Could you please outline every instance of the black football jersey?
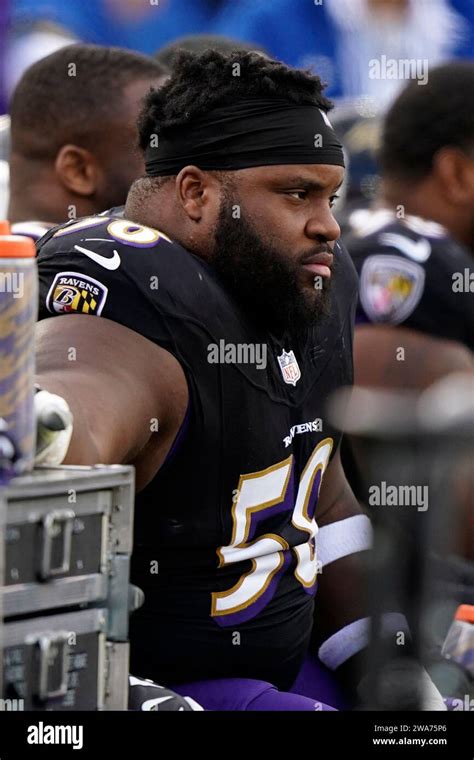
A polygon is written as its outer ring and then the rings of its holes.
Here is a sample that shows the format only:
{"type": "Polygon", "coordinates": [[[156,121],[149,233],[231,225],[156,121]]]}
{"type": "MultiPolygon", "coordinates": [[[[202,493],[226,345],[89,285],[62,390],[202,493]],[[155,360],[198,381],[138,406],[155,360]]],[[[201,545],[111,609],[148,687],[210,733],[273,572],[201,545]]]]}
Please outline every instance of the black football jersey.
{"type": "Polygon", "coordinates": [[[327,397],[339,387],[352,383],[352,333],[357,294],[357,276],[344,246],[336,244],[335,255],[339,257],[331,317],[296,340],[260,332],[233,300],[212,267],[159,232],[123,219],[95,216],[51,230],[39,245],[40,318],[79,313],[105,317],[127,326],[171,353],[183,366],[189,389],[189,404],[185,420],[165,464],[136,500],[132,581],[145,591],[145,604],[131,619],[131,672],[171,685],[203,678],[234,677],[259,678],[287,688],[294,680],[307,648],[312,625],[317,571],[314,542],[317,529],[314,514],[322,476],[341,439],[324,414],[327,397]]]}
{"type": "Polygon", "coordinates": [[[450,237],[444,228],[433,222],[412,216],[399,219],[388,209],[371,210],[361,209],[353,212],[349,219],[349,233],[344,238],[360,277],[360,296],[356,322],[363,322],[398,324],[445,339],[455,340],[474,350],[474,278],[473,255],[450,237]]]}

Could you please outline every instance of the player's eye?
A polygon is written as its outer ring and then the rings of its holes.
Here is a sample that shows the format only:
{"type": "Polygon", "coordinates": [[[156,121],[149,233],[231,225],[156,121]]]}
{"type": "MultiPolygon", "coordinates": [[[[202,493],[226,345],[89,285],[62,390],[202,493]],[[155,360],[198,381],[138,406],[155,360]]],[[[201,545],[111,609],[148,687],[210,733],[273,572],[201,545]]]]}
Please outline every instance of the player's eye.
{"type": "Polygon", "coordinates": [[[340,196],[337,194],[330,197],[330,208],[333,208],[337,200],[340,196]]]}
{"type": "Polygon", "coordinates": [[[292,190],[294,191],[289,191],[287,194],[294,198],[298,200],[304,200],[306,199],[308,195],[308,191],[306,190],[292,190]]]}

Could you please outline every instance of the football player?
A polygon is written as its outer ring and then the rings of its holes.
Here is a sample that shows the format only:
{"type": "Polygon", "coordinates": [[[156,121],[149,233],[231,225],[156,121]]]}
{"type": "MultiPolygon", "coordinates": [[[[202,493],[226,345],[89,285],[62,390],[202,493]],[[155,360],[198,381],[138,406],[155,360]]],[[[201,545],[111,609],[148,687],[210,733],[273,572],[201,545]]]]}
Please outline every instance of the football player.
{"type": "MultiPolygon", "coordinates": [[[[471,387],[474,398],[473,354],[474,342],[474,62],[456,62],[431,70],[426,86],[408,85],[387,113],[383,124],[379,154],[382,172],[380,198],[376,208],[354,210],[349,216],[350,235],[344,237],[360,275],[360,295],[354,344],[355,382],[361,386],[420,392],[455,370],[466,373],[466,387],[471,387]]],[[[451,486],[446,504],[444,530],[437,537],[436,560],[431,556],[426,580],[447,606],[468,602],[472,596],[472,563],[474,559],[473,526],[472,452],[459,445],[449,475],[451,486]]],[[[359,438],[345,436],[342,457],[351,485],[362,502],[368,503],[370,485],[363,475],[367,470],[366,452],[359,438]]],[[[424,641],[426,648],[440,657],[439,644],[447,634],[450,620],[439,617],[430,632],[431,641],[424,641]]],[[[411,543],[416,518],[399,529],[408,556],[420,549],[411,543]]],[[[386,481],[386,473],[371,466],[371,483],[386,481]]],[[[446,407],[455,409],[456,397],[446,397],[446,407]]],[[[422,522],[416,521],[422,536],[422,522]]]]}
{"type": "MultiPolygon", "coordinates": [[[[11,104],[10,217],[13,221],[12,233],[26,235],[37,241],[50,227],[73,215],[99,212],[113,204],[123,204],[131,182],[143,173],[143,159],[137,148],[136,122],[142,99],[150,88],[160,86],[165,80],[167,69],[155,60],[131,51],[76,43],[42,59],[27,70],[15,90],[11,104]],[[117,165],[112,159],[118,149],[122,152],[122,160],[117,165]]],[[[67,445],[72,431],[70,411],[61,398],[38,388],[35,398],[37,434],[36,464],[46,464],[57,456],[56,452],[67,445]]],[[[150,681],[141,681],[130,675],[129,710],[185,710],[194,709],[182,698],[150,681]]],[[[121,214],[119,207],[113,213],[121,214]]]]}
{"type": "MultiPolygon", "coordinates": [[[[368,643],[369,623],[363,593],[363,559],[370,546],[371,526],[347,484],[339,457],[340,435],[325,416],[325,401],[336,388],[352,383],[352,330],[358,283],[351,260],[341,242],[331,209],[344,175],[342,148],[326,115],[330,108],[319,79],[253,53],[182,53],[176,62],[170,81],[148,96],[140,124],[140,142],[145,154],[146,175],[134,183],[128,196],[124,219],[94,215],[49,231],[39,245],[41,300],[38,336],[39,384],[69,401],[75,426],[65,462],[79,464],[128,462],[136,466],[137,495],[132,579],[145,591],[146,601],[131,621],[132,672],[166,683],[208,709],[321,709],[342,704],[327,674],[350,678],[368,643]]],[[[404,624],[395,610],[387,610],[383,627],[390,637],[404,624]]]]}
{"type": "Polygon", "coordinates": [[[380,155],[382,174],[382,192],[379,207],[354,211],[350,217],[351,234],[345,239],[360,275],[360,297],[356,343],[356,380],[362,383],[424,388],[447,371],[470,368],[474,346],[474,274],[472,270],[474,243],[474,63],[466,61],[447,64],[430,71],[429,80],[422,88],[411,82],[391,107],[385,118],[380,155]],[[396,347],[407,345],[406,361],[396,361],[396,347]],[[377,358],[376,363],[368,361],[369,355],[377,358]]]}
{"type": "Polygon", "coordinates": [[[143,173],[143,159],[137,148],[136,120],[143,98],[151,86],[158,87],[164,80],[166,69],[152,58],[127,50],[74,43],[34,63],[24,74],[13,94],[10,110],[11,117],[10,199],[8,218],[13,224],[12,232],[39,239],[49,227],[69,219],[99,212],[124,203],[130,184],[143,173]]]}
{"type": "MultiPolygon", "coordinates": [[[[472,269],[474,245],[474,64],[468,61],[446,64],[430,71],[428,83],[421,87],[411,82],[393,104],[384,120],[379,151],[382,175],[377,206],[357,209],[349,213],[345,240],[360,276],[360,295],[357,313],[354,346],[355,381],[357,385],[421,391],[452,371],[472,372],[474,341],[474,273],[472,269]]],[[[353,488],[362,501],[368,498],[360,476],[365,464],[357,441],[346,438],[343,445],[343,460],[353,488]]],[[[472,510],[472,502],[466,505],[466,513],[472,510]]]]}

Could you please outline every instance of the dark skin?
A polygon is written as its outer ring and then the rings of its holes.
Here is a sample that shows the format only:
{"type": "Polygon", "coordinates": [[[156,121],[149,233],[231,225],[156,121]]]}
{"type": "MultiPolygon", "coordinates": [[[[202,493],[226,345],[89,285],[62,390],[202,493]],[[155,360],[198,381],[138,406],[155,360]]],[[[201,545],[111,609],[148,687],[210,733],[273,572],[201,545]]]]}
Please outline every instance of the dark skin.
{"type": "Polygon", "coordinates": [[[362,325],[356,329],[354,344],[355,384],[366,387],[388,387],[394,390],[402,389],[424,390],[448,373],[456,371],[472,371],[474,367],[474,357],[468,348],[454,341],[441,340],[403,327],[394,328],[383,325],[362,325]],[[397,352],[400,347],[404,347],[405,355],[404,361],[397,360],[397,352]]]}
{"type": "MultiPolygon", "coordinates": [[[[298,166],[273,166],[244,169],[232,174],[236,198],[241,208],[241,213],[250,222],[258,234],[275,241],[283,256],[299,258],[303,254],[312,255],[320,244],[327,244],[331,251],[341,231],[331,210],[343,177],[343,169],[337,166],[321,165],[302,165],[298,166]]],[[[221,182],[218,177],[193,166],[182,168],[175,180],[165,184],[159,193],[159,211],[155,198],[137,202],[129,196],[125,209],[125,217],[149,226],[157,226],[169,236],[203,259],[209,259],[213,249],[213,232],[217,224],[220,206],[221,182]]],[[[314,272],[302,268],[301,281],[305,294],[314,298],[314,272]]]]}
{"type": "MultiPolygon", "coordinates": [[[[267,236],[273,232],[290,257],[292,251],[312,250],[315,240],[324,239],[332,245],[339,236],[340,229],[331,211],[334,200],[343,178],[342,167],[323,165],[302,165],[298,166],[273,166],[244,169],[232,173],[232,182],[240,199],[246,199],[241,211],[255,226],[256,232],[263,232],[267,236]]],[[[212,232],[215,228],[219,214],[221,181],[217,176],[188,165],[172,180],[164,185],[159,194],[159,209],[155,208],[158,200],[153,198],[144,203],[135,204],[133,196],[128,198],[125,210],[126,217],[150,226],[159,226],[164,232],[203,259],[208,259],[212,251],[212,232]]]]}
{"type": "Polygon", "coordinates": [[[67,142],[59,149],[54,159],[35,160],[13,153],[10,162],[10,201],[7,215],[11,223],[34,220],[57,224],[71,217],[70,208],[74,206],[74,216],[79,217],[90,215],[124,203],[129,188],[133,181],[144,173],[144,159],[135,146],[138,140],[136,123],[142,100],[151,87],[159,87],[163,80],[141,79],[130,83],[123,89],[123,101],[119,116],[115,114],[108,122],[102,121],[92,140],[93,148],[67,142]]]}
{"type": "MultiPolygon", "coordinates": [[[[114,463],[133,463],[137,469],[137,484],[140,489],[156,474],[183,421],[188,399],[187,384],[181,367],[170,354],[128,329],[106,320],[77,315],[41,321],[37,327],[37,358],[38,380],[41,386],[64,397],[71,406],[75,421],[73,438],[65,463],[73,464],[114,463]],[[150,421],[153,417],[159,419],[159,432],[150,432],[150,421]],[[77,361],[68,361],[68,349],[76,347],[77,361]]],[[[327,243],[332,250],[340,230],[330,210],[344,171],[338,166],[305,165],[254,168],[234,173],[233,180],[240,199],[245,199],[242,209],[259,232],[268,235],[271,230],[282,254],[289,257],[313,252],[316,245],[327,243]]],[[[218,177],[189,165],[145,203],[135,204],[132,196],[127,203],[126,216],[133,221],[157,227],[205,260],[211,255],[213,235],[219,212],[221,189],[218,177]]],[[[353,555],[326,566],[320,578],[318,604],[321,608],[319,624],[327,637],[347,623],[366,615],[361,597],[361,555],[353,555]]],[[[337,450],[325,473],[315,518],[322,525],[360,513],[360,508],[346,480],[337,450]]],[[[301,282],[306,298],[317,298],[313,285],[314,275],[302,266],[301,282]]]]}
{"type": "Polygon", "coordinates": [[[474,250],[474,156],[462,151],[458,147],[445,146],[435,154],[431,170],[426,176],[417,181],[403,178],[384,177],[382,188],[382,205],[395,209],[402,205],[406,215],[415,215],[441,224],[450,232],[453,237],[469,249],[474,250]]]}
{"type": "Polygon", "coordinates": [[[183,421],[188,400],[188,390],[183,371],[174,357],[142,336],[117,323],[104,319],[93,320],[86,315],[74,315],[74,319],[64,316],[39,322],[36,327],[37,380],[42,387],[67,399],[74,417],[74,431],[65,464],[90,465],[96,463],[126,463],[135,465],[137,489],[144,487],[158,471],[183,421]],[[71,345],[76,349],[77,360],[73,363],[67,359],[71,345]],[[158,420],[159,432],[152,432],[150,422],[153,418],[158,420]]]}

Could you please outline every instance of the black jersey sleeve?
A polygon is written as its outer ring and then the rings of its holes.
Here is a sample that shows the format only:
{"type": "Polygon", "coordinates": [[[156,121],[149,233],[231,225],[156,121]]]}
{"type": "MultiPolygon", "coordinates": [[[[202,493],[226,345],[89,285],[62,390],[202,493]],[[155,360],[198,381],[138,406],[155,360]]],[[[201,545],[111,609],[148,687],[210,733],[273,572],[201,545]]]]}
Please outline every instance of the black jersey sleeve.
{"type": "Polygon", "coordinates": [[[197,259],[157,230],[122,219],[100,216],[95,216],[52,229],[38,244],[38,265],[40,288],[39,319],[66,314],[85,314],[104,317],[117,322],[143,335],[154,342],[171,350],[174,341],[173,323],[183,319],[192,319],[192,303],[199,280],[200,265],[197,259]]]}

